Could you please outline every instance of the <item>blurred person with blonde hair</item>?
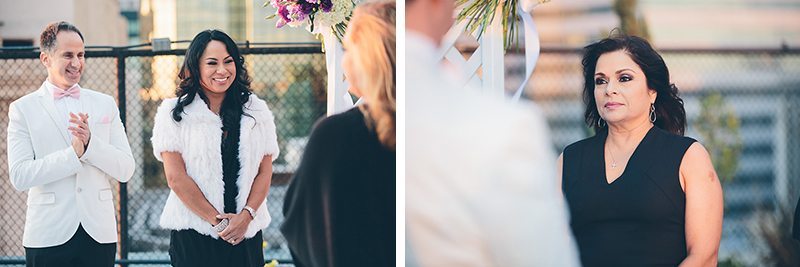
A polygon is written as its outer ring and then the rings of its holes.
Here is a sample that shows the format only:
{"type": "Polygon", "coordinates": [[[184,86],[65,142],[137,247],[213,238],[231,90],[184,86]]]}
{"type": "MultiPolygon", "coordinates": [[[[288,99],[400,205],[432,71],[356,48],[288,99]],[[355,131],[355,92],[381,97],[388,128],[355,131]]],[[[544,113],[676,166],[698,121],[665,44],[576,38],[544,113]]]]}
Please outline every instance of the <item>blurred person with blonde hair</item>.
{"type": "Polygon", "coordinates": [[[381,1],[361,4],[355,10],[343,41],[345,52],[342,65],[346,76],[351,85],[350,92],[364,100],[362,105],[318,122],[311,134],[300,166],[296,171],[286,196],[284,207],[285,221],[281,229],[286,238],[296,266],[395,266],[395,137],[396,133],[395,70],[395,1],[381,1]]]}

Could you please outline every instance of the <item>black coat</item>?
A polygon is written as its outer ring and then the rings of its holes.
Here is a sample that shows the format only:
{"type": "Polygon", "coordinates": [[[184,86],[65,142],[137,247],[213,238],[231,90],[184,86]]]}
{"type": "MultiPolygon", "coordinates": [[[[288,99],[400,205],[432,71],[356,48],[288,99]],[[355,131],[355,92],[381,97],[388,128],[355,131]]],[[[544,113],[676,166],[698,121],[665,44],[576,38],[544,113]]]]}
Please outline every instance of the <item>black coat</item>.
{"type": "Polygon", "coordinates": [[[312,266],[395,266],[395,191],[396,173],[395,152],[381,145],[375,132],[367,128],[362,113],[355,108],[346,112],[323,119],[317,124],[310,137],[300,165],[293,178],[285,199],[283,212],[286,218],[281,230],[287,240],[295,265],[299,267],[312,266]]]}
{"type": "Polygon", "coordinates": [[[793,223],[792,237],[795,239],[800,241],[800,198],[796,207],[793,223]]]}

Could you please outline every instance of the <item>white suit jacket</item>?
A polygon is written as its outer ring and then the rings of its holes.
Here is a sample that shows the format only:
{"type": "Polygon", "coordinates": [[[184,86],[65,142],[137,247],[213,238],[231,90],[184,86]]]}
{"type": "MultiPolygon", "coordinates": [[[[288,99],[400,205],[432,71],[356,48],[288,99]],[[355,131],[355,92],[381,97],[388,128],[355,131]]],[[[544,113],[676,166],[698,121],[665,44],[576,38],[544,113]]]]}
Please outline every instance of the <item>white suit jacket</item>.
{"type": "Polygon", "coordinates": [[[412,31],[408,31],[406,37],[407,87],[406,96],[406,241],[412,252],[405,260],[424,267],[455,266],[579,266],[576,247],[568,225],[568,213],[556,180],[556,167],[555,152],[549,139],[546,121],[536,107],[487,97],[483,98],[471,89],[460,88],[444,80],[433,43],[412,31]]]}
{"type": "Polygon", "coordinates": [[[74,235],[80,223],[93,239],[100,243],[112,243],[117,241],[117,232],[111,180],[127,183],[134,171],[134,162],[115,100],[110,96],[82,87],[79,101],[84,111],[89,114],[90,142],[83,156],[78,158],[71,145],[72,136],[65,129],[69,126],[63,114],[58,113],[52,96],[43,84],[38,90],[22,97],[10,104],[7,136],[9,173],[11,182],[15,189],[22,191],[28,190],[27,209],[23,239],[23,246],[31,248],[51,247],[65,243],[74,235]]]}

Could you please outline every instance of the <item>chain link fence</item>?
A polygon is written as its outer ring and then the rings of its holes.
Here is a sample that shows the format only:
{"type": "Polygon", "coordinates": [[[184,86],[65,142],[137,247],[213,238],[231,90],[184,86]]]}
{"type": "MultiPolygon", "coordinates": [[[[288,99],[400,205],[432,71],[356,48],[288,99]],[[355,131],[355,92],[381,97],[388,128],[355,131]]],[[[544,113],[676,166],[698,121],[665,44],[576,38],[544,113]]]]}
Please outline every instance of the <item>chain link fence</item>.
{"type": "MultiPolygon", "coordinates": [[[[721,266],[800,266],[800,242],[791,239],[791,226],[795,206],[800,195],[800,84],[800,50],[721,50],[674,49],[660,51],[670,70],[672,82],[676,84],[684,101],[688,119],[687,135],[696,139],[708,149],[723,185],[725,210],[719,258],[721,266]]],[[[555,153],[559,153],[569,144],[592,135],[583,122],[584,106],[581,99],[583,84],[580,50],[544,48],[526,90],[527,95],[537,103],[548,119],[555,153]]],[[[511,93],[523,79],[524,59],[520,54],[510,53],[506,58],[506,89],[511,93]]],[[[408,108],[414,108],[410,102],[408,108]]]]}
{"type": "MultiPolygon", "coordinates": [[[[725,215],[720,253],[720,266],[797,266],[800,253],[797,242],[790,239],[793,209],[800,193],[800,50],[663,50],[662,54],[685,103],[689,124],[687,135],[699,140],[711,153],[723,185],[725,200],[725,215]]],[[[163,98],[173,96],[184,49],[156,52],[139,50],[115,49],[111,51],[87,51],[87,65],[80,85],[118,97],[137,166],[133,179],[118,190],[121,237],[118,263],[143,264],[167,264],[168,231],[158,227],[158,220],[168,192],[161,164],[154,159],[149,141],[155,109],[163,98]]],[[[281,209],[288,180],[298,163],[311,126],[325,113],[325,65],[319,46],[302,46],[292,45],[243,49],[254,92],[268,102],[276,117],[281,155],[275,162],[273,181],[267,200],[273,221],[264,232],[265,258],[289,263],[291,258],[278,228],[283,220],[281,209]]],[[[569,144],[591,135],[582,122],[583,106],[581,99],[582,82],[579,50],[544,48],[526,93],[539,105],[549,121],[554,154],[569,144]]],[[[0,138],[5,140],[9,102],[39,88],[47,75],[35,52],[3,52],[0,57],[0,138]]],[[[0,263],[24,262],[24,251],[21,245],[26,193],[14,191],[8,179],[5,142],[0,142],[0,211],[4,216],[0,217],[0,263]]],[[[521,82],[524,64],[522,55],[510,53],[506,56],[506,87],[511,92],[521,82]]]]}
{"type": "MultiPolygon", "coordinates": [[[[117,185],[115,196],[118,204],[120,235],[118,264],[168,264],[169,231],[159,227],[158,222],[169,191],[163,172],[163,165],[153,157],[151,141],[154,114],[162,99],[174,96],[178,81],[177,74],[184,59],[185,49],[180,49],[158,52],[117,48],[110,50],[87,48],[85,69],[80,86],[114,96],[118,101],[136,165],[134,176],[126,185],[117,185]]],[[[284,263],[291,263],[291,256],[278,227],[283,223],[282,211],[283,201],[290,176],[298,166],[304,146],[312,126],[326,111],[326,77],[325,60],[319,44],[299,44],[273,46],[248,44],[242,49],[246,66],[252,79],[251,87],[254,93],[266,101],[274,113],[281,154],[274,162],[272,183],[267,200],[272,222],[263,232],[265,258],[268,262],[274,259],[284,263]]],[[[0,138],[6,139],[8,106],[12,101],[39,88],[48,74],[38,59],[38,52],[3,50],[0,55],[0,138]]],[[[26,192],[15,191],[9,181],[5,142],[0,142],[0,211],[3,215],[0,219],[0,263],[24,263],[24,249],[21,244],[26,208],[26,192]]]]}

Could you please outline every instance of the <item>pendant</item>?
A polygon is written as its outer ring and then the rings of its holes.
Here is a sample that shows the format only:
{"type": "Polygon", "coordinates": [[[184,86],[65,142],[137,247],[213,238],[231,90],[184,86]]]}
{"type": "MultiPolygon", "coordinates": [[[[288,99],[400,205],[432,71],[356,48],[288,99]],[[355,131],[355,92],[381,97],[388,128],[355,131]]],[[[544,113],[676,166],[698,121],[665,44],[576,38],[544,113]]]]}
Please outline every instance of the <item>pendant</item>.
{"type": "Polygon", "coordinates": [[[617,166],[616,162],[612,162],[611,165],[612,168],[616,168],[617,166]]]}

